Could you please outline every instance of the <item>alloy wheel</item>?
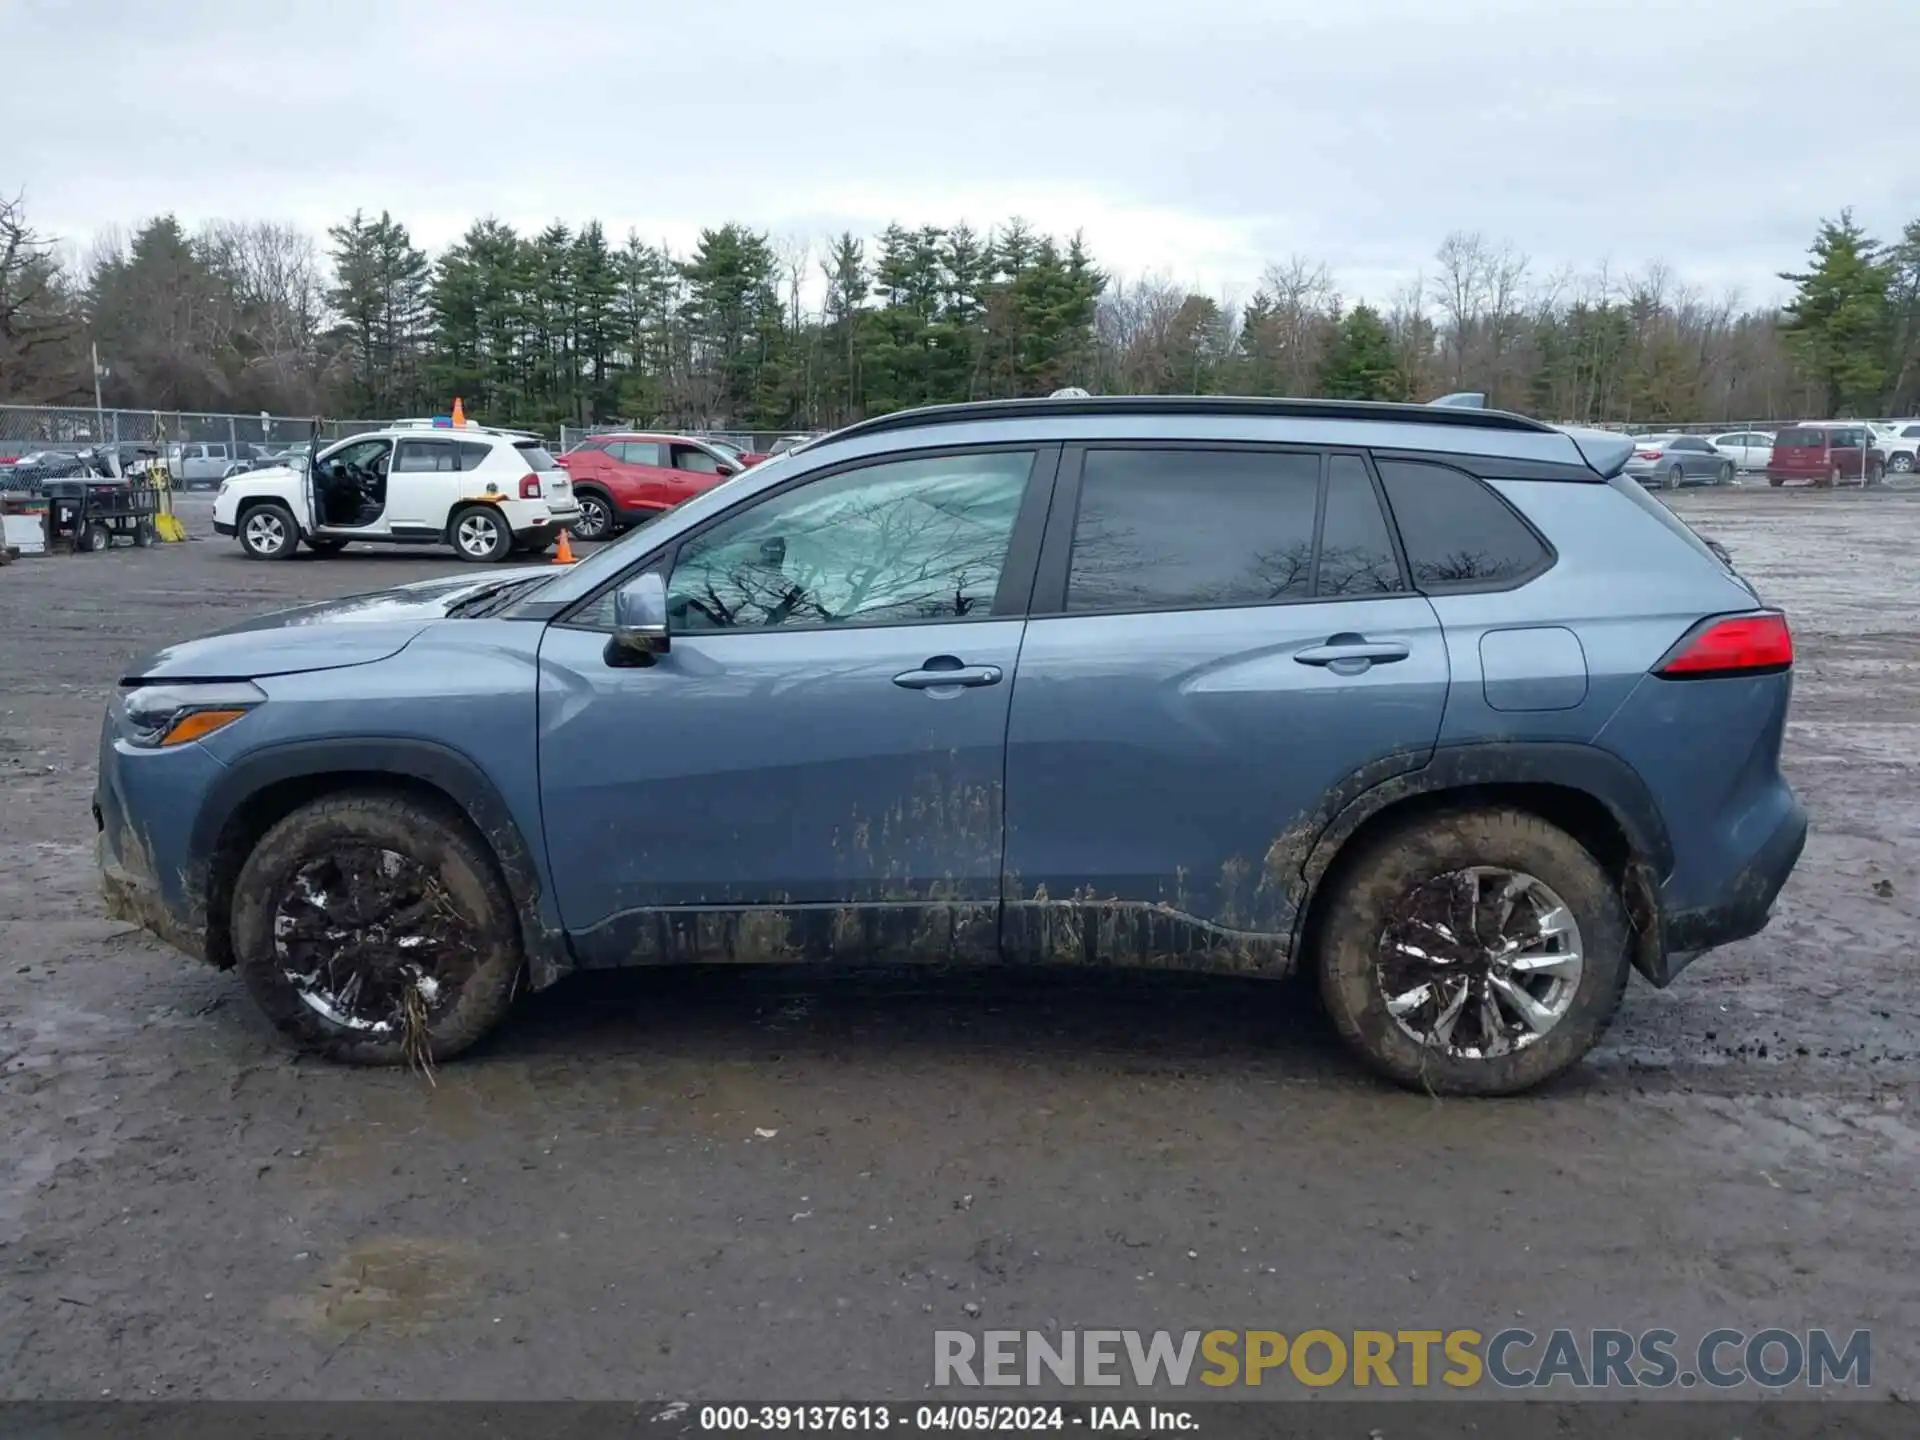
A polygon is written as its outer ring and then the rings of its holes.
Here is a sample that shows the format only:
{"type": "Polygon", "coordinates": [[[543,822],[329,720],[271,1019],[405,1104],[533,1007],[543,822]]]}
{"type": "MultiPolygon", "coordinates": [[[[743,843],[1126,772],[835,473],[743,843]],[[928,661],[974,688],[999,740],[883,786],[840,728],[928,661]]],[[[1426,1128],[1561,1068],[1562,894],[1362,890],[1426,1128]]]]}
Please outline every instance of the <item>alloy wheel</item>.
{"type": "Polygon", "coordinates": [[[1533,1044],[1554,1030],[1573,1005],[1584,967],[1579,925],[1564,900],[1541,880],[1525,872],[1492,866],[1458,870],[1428,880],[1405,896],[1378,941],[1375,971],[1388,1014],[1417,1043],[1455,1058],[1492,1059],[1533,1044]]]}
{"type": "Polygon", "coordinates": [[[485,559],[492,555],[497,545],[496,529],[492,518],[484,512],[475,511],[462,518],[456,527],[456,544],[464,554],[477,559],[485,559]]]}
{"type": "Polygon", "coordinates": [[[288,537],[286,524],[277,513],[269,509],[258,509],[250,514],[244,524],[244,533],[250,547],[259,553],[267,555],[277,554],[286,546],[288,537]]]}
{"type": "Polygon", "coordinates": [[[593,540],[603,539],[611,529],[612,519],[610,507],[597,496],[588,494],[579,497],[580,517],[573,528],[575,533],[582,539],[593,540]]]}
{"type": "Polygon", "coordinates": [[[418,862],[391,849],[358,845],[310,861],[295,871],[273,915],[273,944],[280,969],[304,1005],[336,1026],[378,1037],[421,1026],[454,1001],[481,953],[480,937],[437,878],[418,862]]]}

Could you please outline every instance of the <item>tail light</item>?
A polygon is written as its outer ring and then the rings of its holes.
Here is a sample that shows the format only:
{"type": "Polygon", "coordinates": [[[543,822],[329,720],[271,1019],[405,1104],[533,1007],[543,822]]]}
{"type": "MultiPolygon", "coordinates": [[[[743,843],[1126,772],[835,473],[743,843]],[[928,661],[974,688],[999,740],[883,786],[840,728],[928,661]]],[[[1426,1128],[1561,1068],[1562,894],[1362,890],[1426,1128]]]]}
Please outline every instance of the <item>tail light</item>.
{"type": "Polygon", "coordinates": [[[1654,673],[1664,678],[1693,679],[1776,673],[1790,669],[1794,660],[1793,640],[1785,615],[1777,611],[1759,614],[1721,618],[1703,622],[1674,646],[1654,673]]]}
{"type": "Polygon", "coordinates": [[[1657,460],[1661,458],[1663,452],[1657,449],[1640,449],[1635,452],[1637,458],[1645,460],[1657,460]]]}
{"type": "Polygon", "coordinates": [[[519,495],[522,500],[529,500],[541,498],[542,494],[541,483],[537,473],[529,471],[521,480],[519,486],[519,495]]]}

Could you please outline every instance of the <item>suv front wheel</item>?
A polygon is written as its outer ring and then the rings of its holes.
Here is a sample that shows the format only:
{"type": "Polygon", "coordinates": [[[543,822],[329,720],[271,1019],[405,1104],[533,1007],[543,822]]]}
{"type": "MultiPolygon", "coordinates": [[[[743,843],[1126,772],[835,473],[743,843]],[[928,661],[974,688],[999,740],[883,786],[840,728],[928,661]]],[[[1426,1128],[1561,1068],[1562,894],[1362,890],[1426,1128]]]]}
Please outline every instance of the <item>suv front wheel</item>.
{"type": "Polygon", "coordinates": [[[1372,840],[1341,872],[1328,901],[1317,957],[1321,995],[1342,1038],[1371,1068],[1405,1086],[1438,1094],[1505,1095],[1530,1089],[1572,1068],[1604,1034],[1625,992],[1631,931],[1622,900],[1606,871],[1576,839],[1535,816],[1513,810],[1474,810],[1424,816],[1372,840]]]}
{"type": "Polygon", "coordinates": [[[298,529],[291,511],[277,500],[253,504],[238,516],[238,536],[242,549],[250,558],[268,560],[291,558],[298,541],[298,529]]]}
{"type": "Polygon", "coordinates": [[[268,830],[247,858],[235,882],[230,934],[238,968],[253,998],[277,1028],[301,1047],[351,1063],[427,1065],[454,1056],[488,1033],[510,1007],[522,967],[515,906],[484,844],[465,821],[447,807],[393,793],[363,792],[327,796],[295,810],[268,830]]]}

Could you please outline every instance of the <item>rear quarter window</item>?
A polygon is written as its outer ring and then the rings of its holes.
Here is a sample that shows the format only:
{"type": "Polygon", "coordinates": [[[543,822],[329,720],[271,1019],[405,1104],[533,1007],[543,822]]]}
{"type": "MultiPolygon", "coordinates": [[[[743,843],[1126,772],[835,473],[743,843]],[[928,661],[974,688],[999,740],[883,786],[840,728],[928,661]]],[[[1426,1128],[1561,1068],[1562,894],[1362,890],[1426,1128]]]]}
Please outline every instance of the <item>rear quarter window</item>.
{"type": "Polygon", "coordinates": [[[1507,589],[1527,581],[1551,566],[1554,555],[1526,522],[1498,495],[1466,472],[1432,462],[1376,458],[1376,467],[1397,525],[1415,589],[1432,593],[1507,589]]]}

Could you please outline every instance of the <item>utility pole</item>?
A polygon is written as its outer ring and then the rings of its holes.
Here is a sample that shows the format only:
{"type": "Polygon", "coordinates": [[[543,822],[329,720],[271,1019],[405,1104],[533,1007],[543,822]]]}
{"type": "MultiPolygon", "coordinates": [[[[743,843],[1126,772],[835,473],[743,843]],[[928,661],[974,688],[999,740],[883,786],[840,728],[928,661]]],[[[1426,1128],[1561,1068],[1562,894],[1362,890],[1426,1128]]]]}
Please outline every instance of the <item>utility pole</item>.
{"type": "Polygon", "coordinates": [[[98,433],[95,443],[104,443],[108,438],[105,433],[104,412],[101,381],[104,373],[99,360],[97,342],[90,342],[91,355],[96,405],[96,426],[98,433]]]}

